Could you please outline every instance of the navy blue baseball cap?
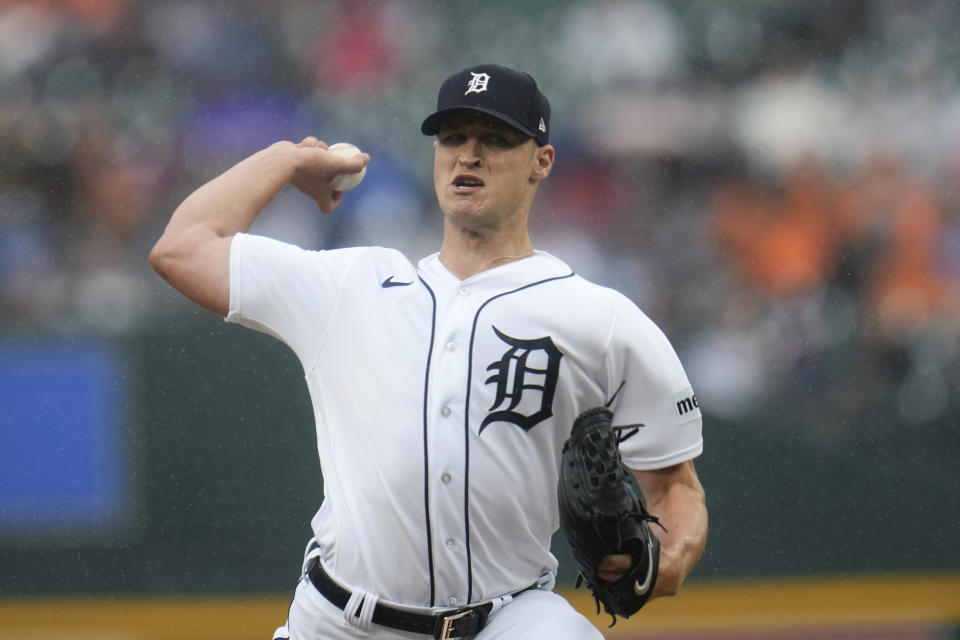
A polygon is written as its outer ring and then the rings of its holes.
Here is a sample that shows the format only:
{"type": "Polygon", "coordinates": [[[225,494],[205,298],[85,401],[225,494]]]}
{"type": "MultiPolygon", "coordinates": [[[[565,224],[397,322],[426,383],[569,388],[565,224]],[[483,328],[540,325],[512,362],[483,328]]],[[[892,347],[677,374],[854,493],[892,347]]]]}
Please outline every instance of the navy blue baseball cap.
{"type": "Polygon", "coordinates": [[[437,110],[423,121],[420,131],[426,135],[437,135],[445,117],[456,111],[471,110],[490,115],[536,140],[540,147],[549,143],[550,107],[548,100],[539,90],[533,76],[498,65],[485,64],[467,68],[447,78],[440,88],[437,101],[437,110]]]}

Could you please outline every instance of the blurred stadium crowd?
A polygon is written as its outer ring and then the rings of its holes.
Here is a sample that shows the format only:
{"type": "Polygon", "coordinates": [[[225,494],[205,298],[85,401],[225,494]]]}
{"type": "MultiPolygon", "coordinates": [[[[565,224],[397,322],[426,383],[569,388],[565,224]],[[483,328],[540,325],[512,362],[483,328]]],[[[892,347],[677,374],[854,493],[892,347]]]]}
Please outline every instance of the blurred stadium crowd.
{"type": "Polygon", "coordinates": [[[445,75],[475,62],[501,62],[533,73],[553,103],[558,166],[539,194],[531,222],[535,244],[562,257],[584,276],[627,292],[673,338],[705,409],[731,417],[764,411],[778,426],[817,425],[817,436],[843,437],[845,427],[880,405],[897,407],[889,421],[920,426],[956,408],[960,317],[960,203],[953,187],[960,169],[960,3],[922,1],[689,2],[653,0],[435,2],[422,0],[364,1],[0,0],[0,331],[7,336],[42,332],[116,334],[209,322],[150,272],[146,256],[173,209],[192,189],[249,153],[276,140],[316,135],[329,142],[351,140],[374,157],[365,181],[333,216],[323,217],[300,194],[284,191],[254,230],[314,248],[361,244],[396,246],[414,260],[435,250],[441,228],[432,188],[432,148],[417,129],[445,75]]]}

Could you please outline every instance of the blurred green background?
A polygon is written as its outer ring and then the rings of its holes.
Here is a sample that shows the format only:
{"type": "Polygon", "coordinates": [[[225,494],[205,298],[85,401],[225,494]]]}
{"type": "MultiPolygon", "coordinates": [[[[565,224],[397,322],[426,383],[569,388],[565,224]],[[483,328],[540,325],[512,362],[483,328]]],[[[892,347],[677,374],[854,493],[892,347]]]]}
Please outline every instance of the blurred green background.
{"type": "MultiPolygon", "coordinates": [[[[311,411],[299,362],[281,343],[236,327],[211,324],[208,331],[155,333],[127,337],[115,345],[123,355],[133,387],[124,424],[130,431],[129,483],[132,512],[111,530],[84,533],[47,531],[5,540],[0,555],[3,594],[145,593],[150,594],[265,592],[290,590],[299,576],[300,559],[322,488],[311,411]]],[[[712,523],[708,548],[692,578],[717,578],[957,569],[957,525],[950,513],[956,508],[956,424],[946,418],[907,438],[900,430],[878,428],[889,408],[880,406],[873,417],[856,426],[865,433],[843,445],[825,445],[789,431],[770,431],[765,422],[733,421],[706,414],[706,452],[697,465],[707,491],[712,523]]],[[[574,565],[561,537],[556,538],[556,551],[561,560],[561,580],[569,585],[575,577],[574,565]]]]}

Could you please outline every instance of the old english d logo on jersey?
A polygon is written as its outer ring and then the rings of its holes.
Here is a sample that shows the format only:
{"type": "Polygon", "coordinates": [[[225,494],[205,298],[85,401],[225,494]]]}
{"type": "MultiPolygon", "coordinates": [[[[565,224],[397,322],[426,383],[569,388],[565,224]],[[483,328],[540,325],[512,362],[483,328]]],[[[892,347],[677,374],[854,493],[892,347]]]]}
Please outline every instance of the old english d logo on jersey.
{"type": "Polygon", "coordinates": [[[510,422],[526,431],[553,415],[552,406],[558,378],[560,361],[563,355],[549,336],[529,340],[514,338],[492,327],[496,335],[510,347],[499,360],[490,364],[486,370],[494,372],[484,383],[496,385],[494,401],[490,408],[490,412],[480,425],[480,433],[489,424],[497,421],[510,422]]]}

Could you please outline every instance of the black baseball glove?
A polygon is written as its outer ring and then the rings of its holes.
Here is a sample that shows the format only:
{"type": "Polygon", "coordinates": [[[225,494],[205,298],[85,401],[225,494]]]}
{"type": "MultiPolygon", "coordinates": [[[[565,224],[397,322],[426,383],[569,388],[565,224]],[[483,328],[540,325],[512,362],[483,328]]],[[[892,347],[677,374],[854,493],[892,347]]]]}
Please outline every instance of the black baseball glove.
{"type": "Polygon", "coordinates": [[[649,514],[629,481],[630,474],[620,459],[617,434],[612,426],[612,413],[603,406],[583,411],[575,421],[569,438],[563,448],[558,488],[560,524],[581,567],[576,587],[584,583],[593,592],[599,614],[601,602],[615,624],[617,615],[626,618],[637,612],[650,598],[658,573],[660,544],[649,528],[649,522],[659,523],[656,517],[649,514]],[[631,558],[630,569],[615,583],[600,579],[596,574],[598,563],[609,554],[628,554],[631,558]]]}

